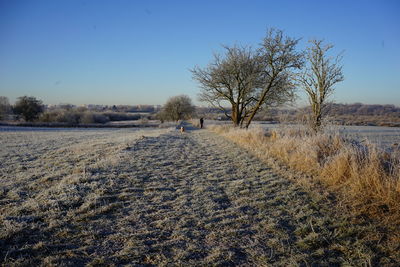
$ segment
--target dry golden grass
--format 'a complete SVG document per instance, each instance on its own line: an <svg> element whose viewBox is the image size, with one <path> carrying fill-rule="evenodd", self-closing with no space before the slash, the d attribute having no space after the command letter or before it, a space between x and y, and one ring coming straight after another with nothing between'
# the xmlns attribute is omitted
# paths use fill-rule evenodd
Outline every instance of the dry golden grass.
<svg viewBox="0 0 400 267"><path fill-rule="evenodd" d="M390 227L394 232L392 238L400 241L400 232L398 226L400 222L400 163L399 150L395 149L389 153L379 150L376 146L369 143L363 144L344 139L338 134L326 132L313 135L304 128L278 128L269 132L262 129L253 129L249 130L235 129L229 126L212 126L208 128L222 135L260 156L272 157L284 165L312 177L310 184L316 181L322 182L329 191L337 193L340 197L341 202L351 208L355 216L368 215L372 218L378 218L381 223Z"/></svg>

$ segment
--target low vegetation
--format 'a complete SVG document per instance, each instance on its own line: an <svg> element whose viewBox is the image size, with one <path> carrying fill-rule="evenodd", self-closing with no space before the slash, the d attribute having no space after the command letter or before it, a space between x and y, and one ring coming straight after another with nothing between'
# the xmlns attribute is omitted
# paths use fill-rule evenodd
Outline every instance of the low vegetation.
<svg viewBox="0 0 400 267"><path fill-rule="evenodd" d="M37 121L50 123L54 122L59 123L64 123L69 125L90 124L98 123L103 124L112 121L117 121L138 120L144 117L149 117L139 114L132 113L110 112L101 112L91 111L84 109L60 109L54 110L46 111L40 115Z"/></svg>
<svg viewBox="0 0 400 267"><path fill-rule="evenodd" d="M18 98L17 102L11 106L7 97L0 96L0 120L7 124L14 125L30 125L43 126L47 125L54 126L75 126L93 124L104 124L108 122L119 121L148 120L155 119L158 108L153 105L140 105L136 106L122 105L115 106L97 105L76 106L69 104L62 104L55 106L49 105L45 105L39 100L34 97L23 96Z"/></svg>
<svg viewBox="0 0 400 267"><path fill-rule="evenodd" d="M110 119L102 113L96 112L83 111L75 110L54 110L52 111L47 111L41 114L38 120L40 122L52 122L65 123L71 125L83 124L98 123L107 123Z"/></svg>
<svg viewBox="0 0 400 267"><path fill-rule="evenodd" d="M391 153L381 151L371 144L367 143L363 144L341 138L338 134L326 131L316 134L310 133L307 129L300 126L282 127L266 132L262 129L242 130L226 126L210 126L212 130L232 140L262 158L267 159L272 157L282 164L310 177L306 183L322 182L329 190L338 194L341 202L350 208L352 213L358 216L367 215L371 218L376 219L391 230L391 234L385 237L395 242L400 242L400 207L398 203L400 203L400 150L398 146L394 146Z"/></svg>

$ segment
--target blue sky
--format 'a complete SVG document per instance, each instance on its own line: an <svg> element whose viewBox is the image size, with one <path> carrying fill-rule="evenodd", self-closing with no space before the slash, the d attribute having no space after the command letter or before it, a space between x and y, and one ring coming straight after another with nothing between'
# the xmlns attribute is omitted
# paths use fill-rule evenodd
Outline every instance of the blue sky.
<svg viewBox="0 0 400 267"><path fill-rule="evenodd" d="M13 103L18 96L27 95L34 96L49 104L65 103L80 104L86 103L99 104L163 104L169 96L187 94L197 103L198 85L192 79L189 69L196 65L205 66L212 58L213 53L221 50L221 45L239 44L257 46L265 35L268 27L280 28L291 37L303 38L299 48L304 48L310 38L322 39L334 44L336 53L344 50L343 66L345 81L338 85L332 100L343 103L355 102L400 105L400 15L400 1L266 1L240 1L234 0L204 1L99 1L58 0L42 1L0 0L0 95L7 96ZM305 103L300 97L299 104Z"/></svg>

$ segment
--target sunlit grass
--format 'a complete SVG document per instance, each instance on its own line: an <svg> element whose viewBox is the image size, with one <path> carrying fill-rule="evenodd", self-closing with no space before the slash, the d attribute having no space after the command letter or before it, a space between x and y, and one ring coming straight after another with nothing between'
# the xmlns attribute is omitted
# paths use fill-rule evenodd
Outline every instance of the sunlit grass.
<svg viewBox="0 0 400 267"><path fill-rule="evenodd" d="M318 181L322 182L329 190L338 194L340 201L345 203L357 215L366 214L378 220L384 225L392 226L396 229L395 236L391 236L396 240L400 240L400 232L398 228L400 221L400 151L396 148L390 152L386 152L367 142L363 144L342 138L337 132L327 131L318 134L314 134L303 127L280 127L270 131L259 128L255 128L247 130L234 128L230 126L211 126L208 128L226 137L264 159L274 158L281 164L301 173L309 175L308 182L312 184Z"/></svg>

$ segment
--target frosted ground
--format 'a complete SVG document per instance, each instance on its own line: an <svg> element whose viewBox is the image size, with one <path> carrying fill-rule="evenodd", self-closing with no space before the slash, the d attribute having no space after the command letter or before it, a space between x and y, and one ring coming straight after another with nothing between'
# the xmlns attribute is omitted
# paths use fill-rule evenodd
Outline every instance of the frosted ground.
<svg viewBox="0 0 400 267"><path fill-rule="evenodd" d="M359 224L345 214L335 211L327 198L307 191L284 177L284 172L278 173L239 147L223 138L205 130L190 129L182 135L175 129L35 129L15 130L0 131L0 263L5 266L22 265L64 266L101 265L180 265L187 266L228 265L265 266L316 265L395 265L397 254L382 251L385 246L362 238L375 227L370 224Z"/></svg>
<svg viewBox="0 0 400 267"><path fill-rule="evenodd" d="M395 144L400 145L400 127L391 127L369 126L343 126L338 125L334 126L330 126L328 130L332 133L337 133L346 138L358 141L359 142L369 142L374 144L383 149L391 149ZM275 129L282 126L281 124L274 124L263 122L256 121L251 124L251 127L260 127L264 129ZM207 121L208 124L225 124L231 122ZM304 126L289 125L288 125L282 127L302 127Z"/></svg>
<svg viewBox="0 0 400 267"><path fill-rule="evenodd" d="M338 126L330 126L329 129L332 133L338 133L342 136L347 138L356 140L360 142L370 142L374 144L383 149L391 148L395 144L400 144L400 127L391 127L369 126ZM278 124L257 124L267 129L271 129L275 128L279 126Z"/></svg>

